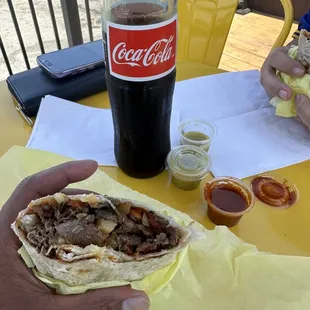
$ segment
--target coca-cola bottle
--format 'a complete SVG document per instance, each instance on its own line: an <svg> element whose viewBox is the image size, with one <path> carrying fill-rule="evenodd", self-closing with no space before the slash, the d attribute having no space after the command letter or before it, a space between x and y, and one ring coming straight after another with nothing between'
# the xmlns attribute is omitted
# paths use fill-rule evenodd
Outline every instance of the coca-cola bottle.
<svg viewBox="0 0 310 310"><path fill-rule="evenodd" d="M116 161L121 169L130 176L138 178L149 178L158 174L165 168L165 159L171 148L170 137L170 121L176 72L175 67L176 60L177 28L177 0L101 0L102 12L103 38L106 68L106 77L113 118L115 139L114 145Z"/></svg>

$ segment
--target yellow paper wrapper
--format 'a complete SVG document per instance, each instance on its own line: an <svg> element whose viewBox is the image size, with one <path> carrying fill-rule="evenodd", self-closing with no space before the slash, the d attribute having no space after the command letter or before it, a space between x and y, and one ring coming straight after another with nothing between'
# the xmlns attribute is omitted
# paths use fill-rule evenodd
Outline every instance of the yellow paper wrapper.
<svg viewBox="0 0 310 310"><path fill-rule="evenodd" d="M284 117L292 117L296 116L295 99L296 94L304 94L310 98L310 74L305 74L303 78L292 77L284 73L279 72L278 75L281 81L290 87L294 91L294 95L291 100L285 101L279 97L275 97L271 99L270 104L276 107L276 115ZM291 58L296 59L297 55L298 47L294 46L289 50L288 54Z"/></svg>
<svg viewBox="0 0 310 310"><path fill-rule="evenodd" d="M244 243L225 227L218 227L212 231L208 231L204 227L197 223L194 228L204 233L204 238L192 244L188 249L181 252L175 263L161 270L142 280L131 283L132 287L144 290L150 295L151 303L151 310L161 310L170 309L186 310L190 309L201 310L273 310L310 309L310 258L306 257L281 256L258 252L255 246ZM17 185L24 177L68 160L67 158L50 153L18 147L14 147L0 159L0 175L5 177L0 177L0 205L3 205ZM87 180L74 185L75 188L81 188L116 196L121 196L150 203L161 211L174 217L180 224L187 225L192 221L188 216L173 209L151 198L130 189L116 182L101 171L97 171L95 175ZM50 287L54 287L60 294L75 294L84 292L88 290L124 284L119 282L101 283L80 287L69 287L60 282L42 275L34 270L35 275ZM20 253L29 267L33 268L33 264L27 253L21 248Z"/></svg>

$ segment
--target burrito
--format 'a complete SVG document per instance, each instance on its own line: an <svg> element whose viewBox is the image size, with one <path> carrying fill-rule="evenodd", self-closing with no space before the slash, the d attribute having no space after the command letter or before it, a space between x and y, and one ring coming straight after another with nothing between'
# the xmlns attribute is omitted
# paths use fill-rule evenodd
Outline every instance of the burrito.
<svg viewBox="0 0 310 310"><path fill-rule="evenodd" d="M310 32L306 31L308 30L302 29L300 35L298 42L298 47L297 58L296 58L306 69L308 74L309 73L310 75Z"/></svg>
<svg viewBox="0 0 310 310"><path fill-rule="evenodd" d="M179 251L187 246L191 238L191 230L180 226L173 219L155 211L148 205L136 201L93 194L68 196L62 193L58 193L31 202L26 209L20 212L16 220L12 225L13 230L22 242L24 247L32 259L36 268L41 274L61 281L70 286L76 286L107 281L131 281L138 280L174 262Z"/></svg>

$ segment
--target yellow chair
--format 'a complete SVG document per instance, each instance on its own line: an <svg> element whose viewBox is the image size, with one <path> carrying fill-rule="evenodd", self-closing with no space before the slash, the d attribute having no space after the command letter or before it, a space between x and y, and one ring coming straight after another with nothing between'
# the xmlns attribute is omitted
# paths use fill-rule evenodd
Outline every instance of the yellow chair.
<svg viewBox="0 0 310 310"><path fill-rule="evenodd" d="M177 61L184 61L200 63L214 67L218 67L234 15L238 4L238 0L179 0L178 15L179 27L178 48Z"/></svg>
<svg viewBox="0 0 310 310"><path fill-rule="evenodd" d="M283 45L288 37L289 34L293 23L294 13L293 5L292 4L291 0L281 0L282 5L283 5L285 17L284 24L281 32L279 36L273 46L273 48L277 48L278 47L283 46Z"/></svg>

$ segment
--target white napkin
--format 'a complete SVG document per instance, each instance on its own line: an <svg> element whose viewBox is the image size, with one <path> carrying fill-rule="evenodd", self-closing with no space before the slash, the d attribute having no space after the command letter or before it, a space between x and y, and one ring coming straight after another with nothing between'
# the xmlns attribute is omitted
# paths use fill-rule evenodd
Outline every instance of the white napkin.
<svg viewBox="0 0 310 310"><path fill-rule="evenodd" d="M188 80L176 83L173 104L173 108L180 111L182 120L193 117L203 117L212 120L216 120L229 117L264 108L269 106L269 99L260 84L260 73L256 70L251 71L239 72L232 72L206 76Z"/></svg>
<svg viewBox="0 0 310 310"><path fill-rule="evenodd" d="M100 165L111 166L116 166L114 151L114 139L112 118L111 111L107 109L101 109L89 107L52 96L46 96L42 100L35 124L30 138L27 145L28 148L39 149L56 153L76 159L95 159ZM179 136L178 127L180 120L180 112L176 110L172 111L171 128L171 142L173 148L179 144Z"/></svg>
<svg viewBox="0 0 310 310"><path fill-rule="evenodd" d="M212 171L216 177L226 175L241 178L280 168L310 159L310 133L298 122L294 119L275 116L274 108L270 107L264 109L250 112L236 116L215 121L218 131L218 136L214 141L210 154L212 162Z"/></svg>
<svg viewBox="0 0 310 310"><path fill-rule="evenodd" d="M212 143L210 153L212 165L211 170L215 176L233 176L241 178L276 169L304 161L310 158L310 134L299 122L292 118L283 118L275 116L275 109L269 105L269 99L260 83L260 73L256 71L249 71L245 72L227 73L188 80L177 83L174 98L174 108L180 110L182 120L191 117L202 117L212 120L218 128L218 135Z"/></svg>
<svg viewBox="0 0 310 310"><path fill-rule="evenodd" d="M173 147L179 144L178 124L180 120L180 113L182 120L191 117L202 117L212 120L218 128L218 134L211 146L210 153L212 165L211 169L215 176L222 176L227 175L242 178L287 166L310 159L310 133L298 122L292 118L283 118L275 116L274 108L269 105L269 99L260 83L260 75L258 71L247 71L245 72L227 73L197 78L176 83L171 126L171 138ZM91 108L47 95L42 102L34 128L27 147L41 149L78 159L90 158L97 160L101 165L116 166L113 148L113 130L111 114L110 110Z"/></svg>

